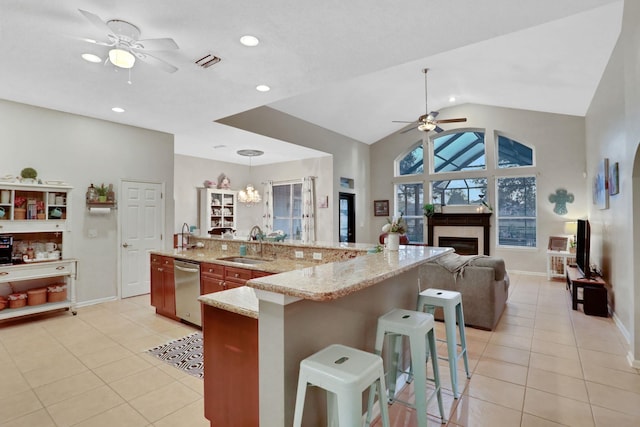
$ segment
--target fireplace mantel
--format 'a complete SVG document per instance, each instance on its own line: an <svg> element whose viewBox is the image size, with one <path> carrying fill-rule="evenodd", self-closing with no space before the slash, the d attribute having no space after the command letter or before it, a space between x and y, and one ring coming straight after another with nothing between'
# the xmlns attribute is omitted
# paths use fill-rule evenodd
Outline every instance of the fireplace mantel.
<svg viewBox="0 0 640 427"><path fill-rule="evenodd" d="M427 221L428 229L428 245L433 246L434 227L438 226L471 227L483 227L484 237L484 245L483 250L485 255L490 255L490 221L491 213L436 213L429 217Z"/></svg>

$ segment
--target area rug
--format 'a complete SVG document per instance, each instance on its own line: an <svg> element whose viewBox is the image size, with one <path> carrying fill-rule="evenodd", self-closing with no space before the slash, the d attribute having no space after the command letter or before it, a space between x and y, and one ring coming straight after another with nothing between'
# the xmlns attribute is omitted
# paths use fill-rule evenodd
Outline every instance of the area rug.
<svg viewBox="0 0 640 427"><path fill-rule="evenodd" d="M147 351L149 353L169 364L191 375L202 379L204 375L203 348L203 337L201 332L195 332L182 338L177 339L151 349Z"/></svg>

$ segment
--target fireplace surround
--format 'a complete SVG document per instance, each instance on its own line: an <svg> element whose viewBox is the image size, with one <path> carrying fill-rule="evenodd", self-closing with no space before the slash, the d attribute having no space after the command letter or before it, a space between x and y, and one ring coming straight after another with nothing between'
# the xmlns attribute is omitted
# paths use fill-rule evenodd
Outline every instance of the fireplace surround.
<svg viewBox="0 0 640 427"><path fill-rule="evenodd" d="M474 228L481 227L482 245L484 255L490 255L490 221L491 213L435 213L427 219L428 237L427 244L434 247L434 234L436 227L459 227ZM468 247L469 237L460 237L460 247ZM455 236L446 236L446 239L455 239Z"/></svg>

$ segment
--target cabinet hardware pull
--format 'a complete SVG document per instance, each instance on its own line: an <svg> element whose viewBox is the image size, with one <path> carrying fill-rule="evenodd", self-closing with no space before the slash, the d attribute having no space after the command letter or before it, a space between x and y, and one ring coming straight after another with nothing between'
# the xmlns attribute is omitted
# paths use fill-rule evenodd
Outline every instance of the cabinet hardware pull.
<svg viewBox="0 0 640 427"><path fill-rule="evenodd" d="M239 273L235 273L234 277L237 278L239 278Z"/></svg>
<svg viewBox="0 0 640 427"><path fill-rule="evenodd" d="M67 267L63 266L60 266L56 267L56 270L63 270Z"/></svg>
<svg viewBox="0 0 640 427"><path fill-rule="evenodd" d="M3 271L4 272L0 272L0 276L4 276L9 274L9 272Z"/></svg>

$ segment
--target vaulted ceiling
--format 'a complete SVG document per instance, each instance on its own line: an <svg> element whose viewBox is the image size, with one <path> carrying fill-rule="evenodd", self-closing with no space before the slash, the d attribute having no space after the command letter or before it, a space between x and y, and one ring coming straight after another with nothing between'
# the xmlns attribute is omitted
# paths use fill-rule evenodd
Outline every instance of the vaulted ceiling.
<svg viewBox="0 0 640 427"><path fill-rule="evenodd" d="M317 151L252 134L220 124L215 120L265 105L368 144L404 127L392 120L414 120L425 111L423 68L429 67L429 110L436 110L451 105L448 98L455 95L455 103L474 103L584 116L619 34L623 7L623 0L540 0L531 3L508 0L475 1L405 0L401 2L278 0L266 1L124 0L2 0L0 7L0 98L175 134L176 153L245 164L247 159L237 155L236 150L250 148L261 149L267 154L254 160L254 165L317 156ZM85 9L104 20L121 19L139 26L142 38L173 37L180 49L154 52L157 57L179 68L172 74L139 59L129 73L108 63L89 63L80 58L81 53L94 53L105 61L109 48L85 40L107 41L106 34L86 19L77 9ZM194 62L209 53L223 60L206 70ZM260 45L246 48L238 40L247 33L259 37ZM269 84L270 92L256 92L257 84ZM125 109L125 113L113 113L114 105Z"/></svg>

